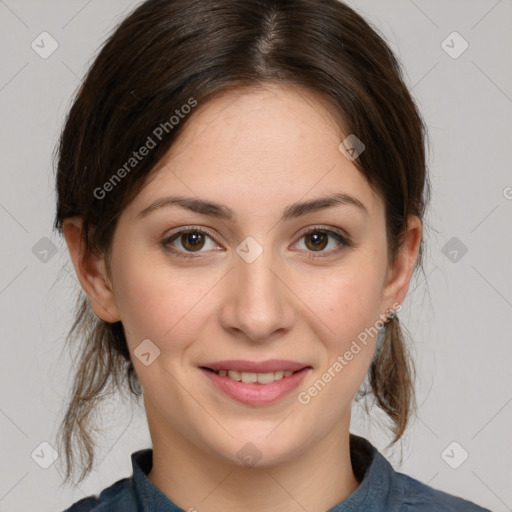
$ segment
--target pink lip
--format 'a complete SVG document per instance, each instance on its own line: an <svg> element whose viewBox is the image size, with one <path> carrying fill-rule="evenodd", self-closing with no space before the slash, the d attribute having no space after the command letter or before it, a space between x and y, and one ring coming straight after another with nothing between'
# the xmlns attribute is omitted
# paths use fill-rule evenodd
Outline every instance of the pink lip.
<svg viewBox="0 0 512 512"><path fill-rule="evenodd" d="M213 362L207 362L197 366L207 368L217 371L224 370L230 370L259 373L267 373L279 371L297 371L310 366L307 364L286 360L271 359L271 360L256 362L258 361L236 360L228 360Z"/></svg>
<svg viewBox="0 0 512 512"><path fill-rule="evenodd" d="M250 383L245 383L233 380L228 377L224 377L204 368L199 368L211 381L217 388L235 400L248 405L266 405L277 401L289 393L301 383L312 367L303 367L290 376L268 384ZM235 369L228 365L227 369Z"/></svg>

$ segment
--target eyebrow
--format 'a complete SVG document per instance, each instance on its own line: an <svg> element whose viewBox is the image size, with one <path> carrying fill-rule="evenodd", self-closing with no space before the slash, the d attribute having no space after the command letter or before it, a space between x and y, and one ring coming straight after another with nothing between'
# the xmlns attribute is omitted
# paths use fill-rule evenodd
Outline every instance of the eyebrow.
<svg viewBox="0 0 512 512"><path fill-rule="evenodd" d="M234 220L236 217L236 213L224 205L214 202L196 198L176 195L171 195L156 200L139 213L137 217L145 217L150 213L161 208L171 206L179 206L196 213L224 220ZM284 208L281 221L297 218L311 213L341 205L352 206L362 211L366 215L370 214L363 203L355 197L345 193L334 193L327 196L307 201L294 203Z"/></svg>

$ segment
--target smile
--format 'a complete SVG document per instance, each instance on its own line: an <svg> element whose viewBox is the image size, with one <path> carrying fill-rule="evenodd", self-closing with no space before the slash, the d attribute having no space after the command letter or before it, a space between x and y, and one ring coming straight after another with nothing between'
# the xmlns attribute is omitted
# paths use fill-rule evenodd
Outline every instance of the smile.
<svg viewBox="0 0 512 512"><path fill-rule="evenodd" d="M290 376L297 372L289 371L281 371L261 373L249 372L242 372L234 370L218 370L220 371L210 370L220 376L229 378L238 382L260 384L268 384Z"/></svg>
<svg viewBox="0 0 512 512"><path fill-rule="evenodd" d="M289 370L285 371L278 371L261 373L230 370L214 370L209 368L199 367L200 371L208 378L208 383L210 388L242 404L254 406L267 405L276 402L292 392L303 381L306 376L313 369L309 366L296 371Z"/></svg>

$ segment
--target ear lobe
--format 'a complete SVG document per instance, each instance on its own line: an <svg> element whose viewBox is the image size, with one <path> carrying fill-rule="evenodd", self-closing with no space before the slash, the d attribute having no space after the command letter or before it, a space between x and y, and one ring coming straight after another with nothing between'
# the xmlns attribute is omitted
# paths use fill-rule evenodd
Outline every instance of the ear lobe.
<svg viewBox="0 0 512 512"><path fill-rule="evenodd" d="M408 226L402 246L399 250L393 265L389 268L384 297L384 307L390 307L390 304L397 302L402 304L406 296L417 259L422 237L422 223L418 216L410 215L408 221Z"/></svg>
<svg viewBox="0 0 512 512"><path fill-rule="evenodd" d="M62 229L74 268L81 285L88 297L92 308L94 312L98 317L107 322L112 323L120 320L119 312L117 306L114 293L109 279L103 254L94 255L86 251L82 227L82 217L72 217L64 220Z"/></svg>

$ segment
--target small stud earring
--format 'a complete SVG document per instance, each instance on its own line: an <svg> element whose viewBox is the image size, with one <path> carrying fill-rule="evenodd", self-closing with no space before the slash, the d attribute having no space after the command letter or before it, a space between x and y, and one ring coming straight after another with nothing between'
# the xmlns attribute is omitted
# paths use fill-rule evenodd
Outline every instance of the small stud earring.
<svg viewBox="0 0 512 512"><path fill-rule="evenodd" d="M392 320L392 319L396 317L396 311L392 309L387 309L385 313L387 317L386 322L387 323Z"/></svg>

